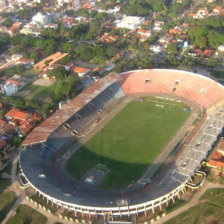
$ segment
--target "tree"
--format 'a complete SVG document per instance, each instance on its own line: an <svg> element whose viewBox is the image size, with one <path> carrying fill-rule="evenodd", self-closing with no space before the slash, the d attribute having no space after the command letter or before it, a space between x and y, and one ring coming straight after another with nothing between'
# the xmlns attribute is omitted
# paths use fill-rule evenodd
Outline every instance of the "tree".
<svg viewBox="0 0 224 224"><path fill-rule="evenodd" d="M40 61L41 57L41 55L39 51L35 51L35 50L31 52L30 55L30 59L31 59L35 62L33 63L38 63L36 62Z"/></svg>
<svg viewBox="0 0 224 224"><path fill-rule="evenodd" d="M109 47L108 49L107 47L106 53L109 58L113 57L117 54L118 50L116 47Z"/></svg>
<svg viewBox="0 0 224 224"><path fill-rule="evenodd" d="M23 139L17 136L16 136L13 138L12 145L17 147L20 146L21 142L22 144Z"/></svg>
<svg viewBox="0 0 224 224"><path fill-rule="evenodd" d="M60 60L60 64L65 65L73 60L72 59L70 56L67 56L65 57Z"/></svg>
<svg viewBox="0 0 224 224"><path fill-rule="evenodd" d="M58 80L62 80L67 77L67 73L64 67L60 66L61 67L58 67L52 70L50 73L51 76L55 76Z"/></svg>
<svg viewBox="0 0 224 224"><path fill-rule="evenodd" d="M9 43L10 39L8 34L5 34L1 33L0 36L0 50L1 50L6 47Z"/></svg>
<svg viewBox="0 0 224 224"><path fill-rule="evenodd" d="M164 1L160 0L156 1L153 5L154 12L155 11L159 11L157 12L164 10L165 8L165 6Z"/></svg>
<svg viewBox="0 0 224 224"><path fill-rule="evenodd" d="M219 45L223 44L224 42L224 38L223 34L220 33L214 30L210 30L208 33L207 39L208 37L208 42L210 46L211 47L215 49L217 49Z"/></svg>
<svg viewBox="0 0 224 224"><path fill-rule="evenodd" d="M100 26L101 25L99 21L98 20L94 20L90 22L90 26L89 31L94 34L94 36L98 35L100 32L101 31Z"/></svg>
<svg viewBox="0 0 224 224"><path fill-rule="evenodd" d="M178 48L177 44L169 44L168 46L167 44L166 51L167 53L171 55L176 55L178 52Z"/></svg>
<svg viewBox="0 0 224 224"><path fill-rule="evenodd" d="M62 45L62 50L67 53L73 54L74 52L74 44L68 42L63 44Z"/></svg>
<svg viewBox="0 0 224 224"><path fill-rule="evenodd" d="M207 65L211 67L215 67L215 66L217 62L217 60L213 58L209 58L207 64Z"/></svg>
<svg viewBox="0 0 224 224"><path fill-rule="evenodd" d="M207 44L207 38L203 36L199 37L196 37L194 42L197 47L202 48L206 48Z"/></svg>
<svg viewBox="0 0 224 224"><path fill-rule="evenodd" d="M5 27L9 27L12 26L13 22L11 18L7 18L3 21L2 25L7 26Z"/></svg>
<svg viewBox="0 0 224 224"><path fill-rule="evenodd" d="M75 49L76 56L77 55L82 59L80 60L89 61L91 58L92 60L93 54L93 53L90 47L88 46L81 45L79 46Z"/></svg>

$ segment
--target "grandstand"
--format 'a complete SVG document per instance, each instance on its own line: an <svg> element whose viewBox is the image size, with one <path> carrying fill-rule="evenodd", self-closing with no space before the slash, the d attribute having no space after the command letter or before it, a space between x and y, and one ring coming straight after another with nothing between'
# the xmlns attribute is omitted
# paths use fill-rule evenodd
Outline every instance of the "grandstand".
<svg viewBox="0 0 224 224"><path fill-rule="evenodd" d="M69 102L49 118L43 122L31 132L23 142L24 149L20 152L20 165L24 176L32 187L41 195L48 200L57 205L68 209L76 213L92 215L100 215L104 216L109 215L113 217L128 216L141 213L150 210L153 212L178 196L185 192L186 183L193 177L195 172L200 166L202 160L206 158L224 127L224 108L223 104L224 92L223 86L211 79L200 75L188 72L172 70L152 69L154 70L138 70L123 73L119 75L112 73L95 83L84 91L74 99ZM107 192L96 189L91 189L78 183L64 175L57 164L60 160L55 164L54 162L58 152L64 149L70 141L85 132L98 119L104 116L104 112L119 99L131 95L148 95L146 94L163 95L167 95L170 97L179 97L191 101L208 113L208 118L204 117L204 122L199 126L199 130L181 150L181 154L168 170L163 178L154 186L140 185L135 188L119 192ZM122 204L118 202L125 200L127 203Z"/></svg>

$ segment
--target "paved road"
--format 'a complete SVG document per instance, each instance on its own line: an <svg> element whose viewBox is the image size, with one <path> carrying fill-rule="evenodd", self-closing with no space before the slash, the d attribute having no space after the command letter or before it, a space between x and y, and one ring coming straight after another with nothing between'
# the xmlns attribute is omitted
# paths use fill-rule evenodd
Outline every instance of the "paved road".
<svg viewBox="0 0 224 224"><path fill-rule="evenodd" d="M191 199L190 202L174 211L170 213L158 220L153 223L156 224L163 224L173 218L188 210L193 207L197 205L197 204L201 202L199 201L201 197L205 192L207 189L216 188L224 188L224 185L222 184L213 183L209 182L206 181L204 185L200 188L199 189L194 195Z"/></svg>

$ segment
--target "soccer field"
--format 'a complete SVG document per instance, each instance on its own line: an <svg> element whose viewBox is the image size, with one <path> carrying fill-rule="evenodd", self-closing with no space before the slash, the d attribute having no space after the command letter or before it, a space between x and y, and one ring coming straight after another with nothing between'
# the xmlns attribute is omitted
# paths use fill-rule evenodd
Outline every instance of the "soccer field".
<svg viewBox="0 0 224 224"><path fill-rule="evenodd" d="M144 102L137 101L135 100L127 104L125 108L113 118L110 121L105 127L84 145L71 157L67 164L67 168L68 170L74 178L79 180L90 168L94 168L98 163L105 164L110 171L101 183L99 187L104 188L115 188L124 187L141 177L141 176L146 169L155 159L160 153L169 141L183 124L190 115L190 111L188 106L181 103L177 103L166 100L159 100L155 98L144 98Z"/></svg>

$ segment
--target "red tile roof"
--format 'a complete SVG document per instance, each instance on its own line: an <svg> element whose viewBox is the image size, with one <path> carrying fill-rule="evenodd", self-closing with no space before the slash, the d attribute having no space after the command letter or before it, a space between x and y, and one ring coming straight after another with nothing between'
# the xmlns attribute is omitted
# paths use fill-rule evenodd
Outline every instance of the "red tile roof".
<svg viewBox="0 0 224 224"><path fill-rule="evenodd" d="M24 112L19 110L15 108L12 109L8 112L6 113L5 117L9 119L25 120L28 119L29 115L29 114L28 112Z"/></svg>
<svg viewBox="0 0 224 224"><path fill-rule="evenodd" d="M73 69L73 72L75 72L79 74L81 74L86 73L90 71L90 69L82 67L75 66Z"/></svg>
<svg viewBox="0 0 224 224"><path fill-rule="evenodd" d="M0 119L0 126L4 125L4 124L7 122L2 119Z"/></svg>

